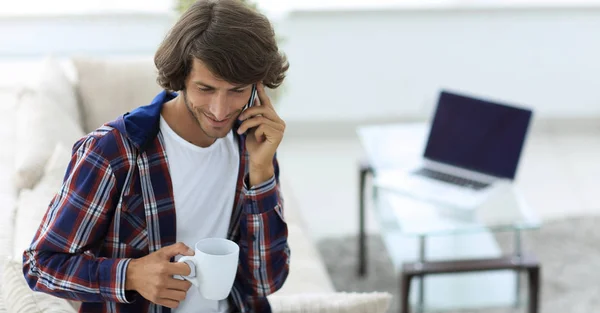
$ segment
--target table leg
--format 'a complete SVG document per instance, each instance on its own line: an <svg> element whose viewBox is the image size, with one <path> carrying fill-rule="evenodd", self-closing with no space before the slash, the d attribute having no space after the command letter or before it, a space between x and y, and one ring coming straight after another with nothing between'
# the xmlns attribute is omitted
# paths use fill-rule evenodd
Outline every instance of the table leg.
<svg viewBox="0 0 600 313"><path fill-rule="evenodd" d="M514 232L514 257L516 262L518 262L522 256L522 243L521 230L517 229ZM515 305L515 309L519 307L521 303L521 271L515 271L516 275L516 286L515 291L516 289Z"/></svg>
<svg viewBox="0 0 600 313"><path fill-rule="evenodd" d="M401 275L400 299L400 313L410 313L410 288L412 277L412 275L407 275L403 273Z"/></svg>
<svg viewBox="0 0 600 313"><path fill-rule="evenodd" d="M528 270L529 282L529 296L528 313L538 313L538 307L540 283L540 267L536 267Z"/></svg>
<svg viewBox="0 0 600 313"><path fill-rule="evenodd" d="M366 257L366 243L365 220L365 187L367 175L372 171L368 165L361 164L359 172L359 227L358 250L358 257L359 261L358 270L358 276L362 277L366 275L366 268L367 264Z"/></svg>
<svg viewBox="0 0 600 313"><path fill-rule="evenodd" d="M425 277L426 276L422 275L419 277L419 281L418 304L418 312L422 313L424 311L425 289ZM422 265L425 261L426 238L423 234L422 236L419 237L419 257L418 262L417 264L422 267Z"/></svg>

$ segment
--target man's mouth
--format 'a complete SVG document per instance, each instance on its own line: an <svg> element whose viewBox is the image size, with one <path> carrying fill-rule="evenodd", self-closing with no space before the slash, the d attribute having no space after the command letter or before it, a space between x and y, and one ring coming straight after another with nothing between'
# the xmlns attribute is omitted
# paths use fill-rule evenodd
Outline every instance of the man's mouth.
<svg viewBox="0 0 600 313"><path fill-rule="evenodd" d="M204 114L212 125L216 127L219 127L226 126L229 121L230 121L231 117L228 118L223 120L218 120L214 119L209 116L205 114Z"/></svg>

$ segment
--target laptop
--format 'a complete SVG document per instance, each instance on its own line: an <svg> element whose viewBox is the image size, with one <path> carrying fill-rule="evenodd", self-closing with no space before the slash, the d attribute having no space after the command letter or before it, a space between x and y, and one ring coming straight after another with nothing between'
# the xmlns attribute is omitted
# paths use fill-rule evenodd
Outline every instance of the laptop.
<svg viewBox="0 0 600 313"><path fill-rule="evenodd" d="M381 187L389 187L429 201L456 208L475 208L484 203L491 194L498 190L506 190L506 185L514 182L533 112L526 108L480 99L447 91L441 91L431 125L422 159L417 166L400 175L383 177L375 182Z"/></svg>

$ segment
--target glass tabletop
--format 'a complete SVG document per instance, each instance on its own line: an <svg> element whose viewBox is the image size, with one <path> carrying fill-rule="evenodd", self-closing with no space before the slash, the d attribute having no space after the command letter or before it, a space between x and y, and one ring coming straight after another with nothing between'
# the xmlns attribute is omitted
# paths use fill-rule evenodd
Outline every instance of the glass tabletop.
<svg viewBox="0 0 600 313"><path fill-rule="evenodd" d="M427 124L418 124L399 124L362 127L358 131L359 137L367 155L367 160L373 169L374 175L373 182L374 210L384 231L418 236L437 235L484 231L506 231L540 228L540 221L511 182L499 182L482 204L468 208L456 207L423 198L416 194L394 187L394 182L406 175L408 169L413 168L420 162L428 128Z"/></svg>
<svg viewBox="0 0 600 313"><path fill-rule="evenodd" d="M385 187L374 186L375 212L379 219L379 223L384 231L395 232L401 232L407 235L441 235L482 231L504 231L534 229L540 227L540 222L527 206L522 199L514 189L508 189L500 196L474 208L461 208L451 207L417 198L405 193Z"/></svg>

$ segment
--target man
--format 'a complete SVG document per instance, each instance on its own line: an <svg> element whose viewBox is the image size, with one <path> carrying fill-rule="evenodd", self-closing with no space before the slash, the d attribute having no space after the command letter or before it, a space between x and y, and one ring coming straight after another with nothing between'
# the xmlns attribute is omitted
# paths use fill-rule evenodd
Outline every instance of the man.
<svg viewBox="0 0 600 313"><path fill-rule="evenodd" d="M103 126L77 142L61 189L52 201L30 248L24 252L24 274L30 288L60 297L82 301L81 312L194 312L271 312L266 296L282 287L288 273L290 252L279 189L279 173L275 152L283 136L285 125L274 109L263 87L277 88L282 82L288 67L286 59L279 53L271 25L266 18L236 0L202 0L195 3L172 28L155 55L159 84L165 89L149 105L138 108ZM216 302L204 299L188 281L176 279L174 275L190 275L188 264L173 262L182 255L193 255L192 244L205 237L221 237L235 241L240 247L239 263L234 284L228 299ZM258 90L258 98L252 107L247 107L254 84Z"/></svg>

